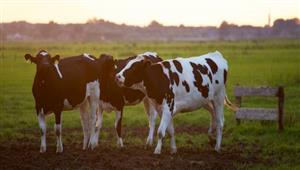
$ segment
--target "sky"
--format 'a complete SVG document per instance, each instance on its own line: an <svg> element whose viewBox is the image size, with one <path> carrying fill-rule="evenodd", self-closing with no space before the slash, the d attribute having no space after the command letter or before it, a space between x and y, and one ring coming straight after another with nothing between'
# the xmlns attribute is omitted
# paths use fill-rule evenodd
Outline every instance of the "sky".
<svg viewBox="0 0 300 170"><path fill-rule="evenodd" d="M246 25L263 26L267 24L269 13L271 16L271 22L279 18L287 19L296 17L300 19L300 0L0 0L0 22L7 22L24 20L33 23L48 23L50 20L58 23L86 23L87 19L95 18L107 20L120 24L124 23L130 25L147 26L153 19L165 25L178 25L182 24L188 26L219 26L223 20L239 25Z"/></svg>

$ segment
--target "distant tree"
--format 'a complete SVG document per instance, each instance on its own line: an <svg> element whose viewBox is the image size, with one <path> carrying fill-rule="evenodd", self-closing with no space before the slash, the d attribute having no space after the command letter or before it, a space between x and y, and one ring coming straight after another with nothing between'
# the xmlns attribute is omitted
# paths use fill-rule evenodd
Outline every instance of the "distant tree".
<svg viewBox="0 0 300 170"><path fill-rule="evenodd" d="M162 27L164 26L160 23L154 20L147 26L150 27Z"/></svg>
<svg viewBox="0 0 300 170"><path fill-rule="evenodd" d="M296 35L300 33L300 20L296 18L292 19L288 19L286 20L282 19L278 19L274 21L272 29L272 33L276 35L286 34L287 35Z"/></svg>
<svg viewBox="0 0 300 170"><path fill-rule="evenodd" d="M238 26L234 24L230 24L226 21L223 21L220 26L219 28L221 29L225 29L230 28L238 27Z"/></svg>
<svg viewBox="0 0 300 170"><path fill-rule="evenodd" d="M99 20L95 17L92 18L87 20L87 24L96 24L98 21Z"/></svg>

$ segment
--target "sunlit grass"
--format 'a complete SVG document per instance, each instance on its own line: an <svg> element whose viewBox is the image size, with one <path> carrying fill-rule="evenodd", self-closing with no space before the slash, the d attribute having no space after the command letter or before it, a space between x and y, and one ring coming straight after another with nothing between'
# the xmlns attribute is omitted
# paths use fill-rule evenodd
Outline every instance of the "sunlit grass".
<svg viewBox="0 0 300 170"><path fill-rule="evenodd" d="M233 112L225 108L225 122L223 146L226 151L231 146L243 146L243 154L250 155L255 151L259 158L267 162L271 160L274 168L285 169L289 167L299 167L300 139L300 51L300 41L288 40L280 41L249 41L227 42L182 42L178 43L172 42L159 43L155 42L143 43L58 43L9 43L2 45L0 54L0 140L16 140L24 138L33 138L39 141L39 131L31 88L35 72L35 65L26 63L24 59L24 53L34 54L41 49L47 49L52 55L59 54L63 57L87 53L97 56L102 53L108 53L118 58L122 58L147 51L155 51L165 59L169 58L195 56L218 50L225 56L229 64L227 91L228 96L233 100L233 86L237 84L252 86L262 85L271 86L283 85L285 89L285 130L278 134L276 122L243 121L240 126L236 125ZM186 127L195 127L206 130L198 133L181 132L176 134L177 147L195 147L199 149L207 149L208 143L206 131L209 125L210 117L208 112L203 109L191 113L179 114L174 118L175 128ZM126 137L124 141L138 145L142 145L146 142L148 122L142 103L136 106L126 107L123 120L123 131ZM79 111L63 112L63 136L65 141L76 141L80 144L82 137ZM110 141L112 145L116 143L114 130L106 131L108 129L113 129L115 113L104 113L104 119L101 137L104 141ZM256 107L254 106L276 107L277 102L275 98L247 98L243 101L246 106ZM48 133L53 133L54 116L52 115L47 120ZM146 128L145 134L136 135L130 131L134 128ZM253 169L266 169L267 165L259 164ZM169 146L168 138L165 142L165 149ZM241 168L247 166L236 163ZM72 131L66 134L64 130Z"/></svg>

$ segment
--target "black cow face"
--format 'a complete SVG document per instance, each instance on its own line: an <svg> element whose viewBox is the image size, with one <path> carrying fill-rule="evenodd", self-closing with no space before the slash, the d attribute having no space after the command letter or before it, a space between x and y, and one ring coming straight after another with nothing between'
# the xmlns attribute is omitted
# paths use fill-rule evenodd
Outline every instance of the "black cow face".
<svg viewBox="0 0 300 170"><path fill-rule="evenodd" d="M151 61L147 59L142 60L137 62L134 62L128 69L124 71L122 75L118 74L116 77L116 81L120 84L125 86L126 87L130 87L135 84L139 83L143 81L143 77L145 70L147 66L151 65Z"/></svg>
<svg viewBox="0 0 300 170"><path fill-rule="evenodd" d="M61 56L57 55L51 58L51 56L47 51L43 50L42 50L37 53L36 57L34 57L30 54L25 54L25 60L29 60L34 63L38 66L38 65L49 64L53 64L56 62L54 61L59 61L60 57Z"/></svg>
<svg viewBox="0 0 300 170"><path fill-rule="evenodd" d="M49 74L48 76L49 70L50 72L52 68L54 63L60 59L60 57L61 56L57 55L51 58L51 56L47 51L43 50L42 50L37 53L36 57L34 57L30 54L25 54L25 56L24 56L27 61L29 60L32 62L36 64L36 77L35 82L37 83L38 87L42 88L47 82L47 78L49 78Z"/></svg>

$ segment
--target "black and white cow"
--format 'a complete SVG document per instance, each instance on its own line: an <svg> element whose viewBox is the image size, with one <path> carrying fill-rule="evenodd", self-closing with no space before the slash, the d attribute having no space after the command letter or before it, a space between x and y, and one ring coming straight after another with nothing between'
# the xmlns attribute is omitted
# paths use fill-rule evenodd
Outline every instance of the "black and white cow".
<svg viewBox="0 0 300 170"><path fill-rule="evenodd" d="M95 60L92 56L85 54L77 56L61 59L58 64L55 64L56 59L58 61L60 57L57 55L52 58L46 50L42 50L34 57L29 54L25 54L25 59L30 61L36 64L36 72L33 84L32 90L35 101L35 107L41 132L41 143L40 152L46 152L46 129L45 116L51 113L55 113L55 128L57 139L57 148L56 152L63 152L63 147L61 137L61 112L64 110L70 110L79 106L80 110L84 136L83 145L83 149L86 148L90 137L94 136L94 127L99 98L99 86L97 74L95 68ZM88 117L90 113L91 118Z"/></svg>
<svg viewBox="0 0 300 170"><path fill-rule="evenodd" d="M216 127L216 141L215 150L219 152L221 148L222 131L224 123L224 101L229 104L229 101L226 96L225 87L228 69L227 62L219 52L213 52L201 56L188 58L180 58L169 60L167 60L153 64L149 62L142 55L130 61L116 76L119 85L136 89L140 89L145 92L156 109L158 113L163 115L158 129L158 142L154 152L156 154L161 154L162 140L165 136L165 132L167 129L171 137L171 153L175 153L177 151L175 142L173 122L172 119L175 114L179 112L187 112L199 109L201 107L206 108L212 114L211 124L209 130L209 136L211 136Z"/></svg>
<svg viewBox="0 0 300 170"><path fill-rule="evenodd" d="M114 60L112 56L103 54L97 60L97 64L100 69L98 72L99 74L100 96L98 118L95 135L91 143L91 147L92 149L97 146L98 142L100 128L102 127L102 112L109 112L114 111L116 114L115 122L115 126L117 134L117 144L119 147L123 147L123 141L121 135L121 126L123 111L124 106L135 105L143 101L146 112L148 116L150 129L146 144L152 145L155 126L155 121L157 113L154 108L150 106L149 100L142 91L129 88L125 87L119 87L115 80L115 74L119 71L125 67L128 62L138 57L136 56L130 57L126 59ZM148 53L140 54L151 62L156 63L163 60L157 56L156 53Z"/></svg>

